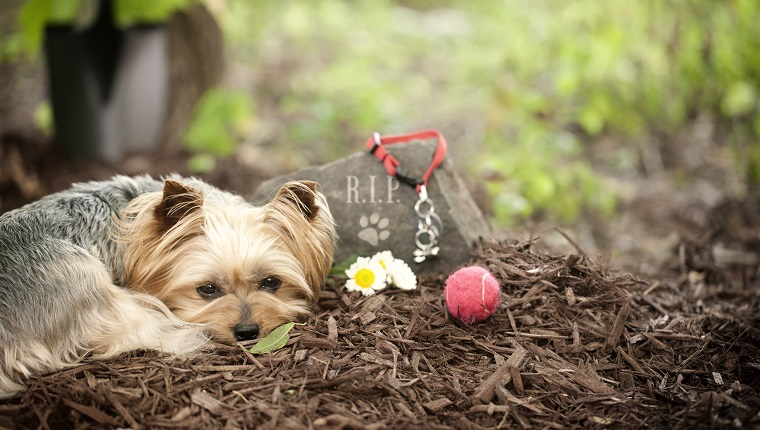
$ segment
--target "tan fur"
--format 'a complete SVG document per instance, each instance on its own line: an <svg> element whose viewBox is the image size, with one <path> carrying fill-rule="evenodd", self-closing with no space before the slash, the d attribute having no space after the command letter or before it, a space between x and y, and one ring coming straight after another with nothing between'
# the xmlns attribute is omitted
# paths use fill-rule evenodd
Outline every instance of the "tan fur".
<svg viewBox="0 0 760 430"><path fill-rule="evenodd" d="M183 216L165 231L166 221L156 214L163 211L156 209L173 198L158 193L145 194L134 201L127 209L121 239L125 247L124 258L128 286L137 291L143 291L163 301L174 314L184 321L201 324L219 341L234 342L233 328L239 323L257 323L263 334L286 322L304 319L308 316L331 265L335 242L335 232L332 219L323 196L315 191L309 183L294 182L285 185L272 202L263 207L254 207L240 198L231 198L227 193L184 190L184 198L174 200L198 205L199 210L183 210ZM226 292L224 296L211 300L201 297L195 289L205 283L213 283ZM259 290L259 282L272 275L283 282L275 293ZM297 194L312 196L305 204Z"/></svg>
<svg viewBox="0 0 760 430"><path fill-rule="evenodd" d="M113 284L103 264L90 255L68 255L58 263L46 268L46 276L53 281L64 285L67 281L97 285L97 295L88 303L81 303L76 319L63 326L53 327L55 335L39 338L30 333L25 336L22 328L16 327L16 331L23 335L10 339L4 339L4 345L0 352L0 398L7 397L24 387L18 381L32 375L70 366L77 363L87 354L96 359L108 358L137 349L152 349L175 355L191 353L206 344L208 338L203 327L185 322L170 313L164 304L154 297L139 293L131 293Z"/></svg>

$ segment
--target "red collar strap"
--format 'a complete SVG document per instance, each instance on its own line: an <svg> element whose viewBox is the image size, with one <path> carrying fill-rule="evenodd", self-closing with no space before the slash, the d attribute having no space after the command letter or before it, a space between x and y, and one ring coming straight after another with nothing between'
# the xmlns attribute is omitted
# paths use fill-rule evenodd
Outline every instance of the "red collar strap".
<svg viewBox="0 0 760 430"><path fill-rule="evenodd" d="M441 133L437 130L431 129L403 135L381 136L376 133L366 141L366 148L381 161L389 175L396 177L398 180L411 186L419 193L423 184L426 188L430 176L443 160L446 154L447 148L447 144ZM385 148L384 145L396 144L416 140L423 140L436 138L438 142L436 149L429 166L421 179L411 177L406 172L399 164L399 161L392 156Z"/></svg>

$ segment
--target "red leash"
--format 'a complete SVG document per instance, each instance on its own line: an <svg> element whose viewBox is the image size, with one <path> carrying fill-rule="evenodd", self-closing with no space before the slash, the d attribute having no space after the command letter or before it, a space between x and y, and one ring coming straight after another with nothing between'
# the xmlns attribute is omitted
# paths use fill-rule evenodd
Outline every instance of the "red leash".
<svg viewBox="0 0 760 430"><path fill-rule="evenodd" d="M374 133L372 137L367 140L366 145L370 153L374 154L383 164L388 174L413 187L419 195L419 199L414 206L414 210L418 218L417 223L417 229L414 238L417 248L413 253L415 262L421 263L429 257L434 257L438 255L440 249L438 245L443 229L442 220L435 210L432 200L428 197L427 188L428 181L434 170L442 163L447 151L447 144L441 133L437 130L431 129L403 135L381 137L379 133ZM421 179L413 178L399 165L399 161L388 152L384 145L396 144L413 140L422 140L436 138L438 143L430 164Z"/></svg>
<svg viewBox="0 0 760 430"><path fill-rule="evenodd" d="M400 181L405 183L415 188L418 194L421 192L423 186L427 187L428 180L433 172L441 163L445 157L447 150L447 144L443 136L438 130L430 129L402 135L380 136L377 132L365 142L367 149L379 159L385 167L388 174L395 177ZM399 161L387 151L384 145L396 144L413 140L422 140L436 138L438 142L436 149L431 162L421 179L413 178L399 165Z"/></svg>

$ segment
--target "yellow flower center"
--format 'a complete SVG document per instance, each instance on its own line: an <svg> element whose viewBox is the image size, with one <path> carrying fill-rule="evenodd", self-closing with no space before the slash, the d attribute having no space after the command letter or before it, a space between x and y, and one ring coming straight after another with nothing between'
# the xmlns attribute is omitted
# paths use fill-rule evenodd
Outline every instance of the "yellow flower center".
<svg viewBox="0 0 760 430"><path fill-rule="evenodd" d="M362 268L355 274L354 280L358 286L365 289L371 287L375 280L375 274L370 270L366 268Z"/></svg>
<svg viewBox="0 0 760 430"><path fill-rule="evenodd" d="M381 260L378 261L381 266L382 268L383 266L383 269L387 270L388 268L386 266L385 262Z"/></svg>

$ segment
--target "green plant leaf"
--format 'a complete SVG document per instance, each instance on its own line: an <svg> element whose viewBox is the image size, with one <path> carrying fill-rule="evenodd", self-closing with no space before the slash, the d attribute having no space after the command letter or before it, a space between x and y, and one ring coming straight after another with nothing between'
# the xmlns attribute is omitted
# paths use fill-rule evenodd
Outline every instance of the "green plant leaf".
<svg viewBox="0 0 760 430"><path fill-rule="evenodd" d="M247 94L224 88L218 87L208 90L199 101L193 115L193 119L184 135L183 139L186 147L195 152L206 153L219 157L225 157L234 154L241 136L246 134L251 127L254 113L253 102Z"/></svg>
<svg viewBox="0 0 760 430"><path fill-rule="evenodd" d="M45 26L49 24L60 24L71 25L75 23L78 14L87 7L83 5L83 0L27 0L18 13L19 32L24 50L30 55L36 53L42 44ZM168 21L172 15L180 11L186 10L200 0L114 0L114 17L116 24L123 28L133 25L159 23Z"/></svg>
<svg viewBox="0 0 760 430"><path fill-rule="evenodd" d="M206 173L212 171L216 166L216 158L212 155L205 153L198 153L200 154L195 154L189 159L187 163L189 168L191 172L195 174Z"/></svg>
<svg viewBox="0 0 760 430"><path fill-rule="evenodd" d="M187 9L193 4L197 2L196 0L116 0L114 13L117 24L123 28L133 25L138 24L158 23L167 21L175 12Z"/></svg>
<svg viewBox="0 0 760 430"><path fill-rule="evenodd" d="M50 103L47 101L43 101L38 104L34 111L33 117L35 126L42 131L45 136L50 138L54 133L54 127L52 109Z"/></svg>
<svg viewBox="0 0 760 430"><path fill-rule="evenodd" d="M289 332L296 323L292 322L289 322L278 327L271 332L250 348L251 354L265 354L284 347L289 339Z"/></svg>
<svg viewBox="0 0 760 430"><path fill-rule="evenodd" d="M330 271L330 274L346 278L345 271L348 270L353 263L356 262L359 256L354 254L344 260L338 263L334 264Z"/></svg>
<svg viewBox="0 0 760 430"><path fill-rule="evenodd" d="M23 45L27 53L31 54L37 51L42 44L44 28L48 23L69 23L73 21L81 0L30 0L24 4L19 12L18 19Z"/></svg>
<svg viewBox="0 0 760 430"><path fill-rule="evenodd" d="M743 81L731 83L721 103L721 108L724 114L731 116L738 116L747 113L755 107L757 98L757 93L754 87L751 83Z"/></svg>

